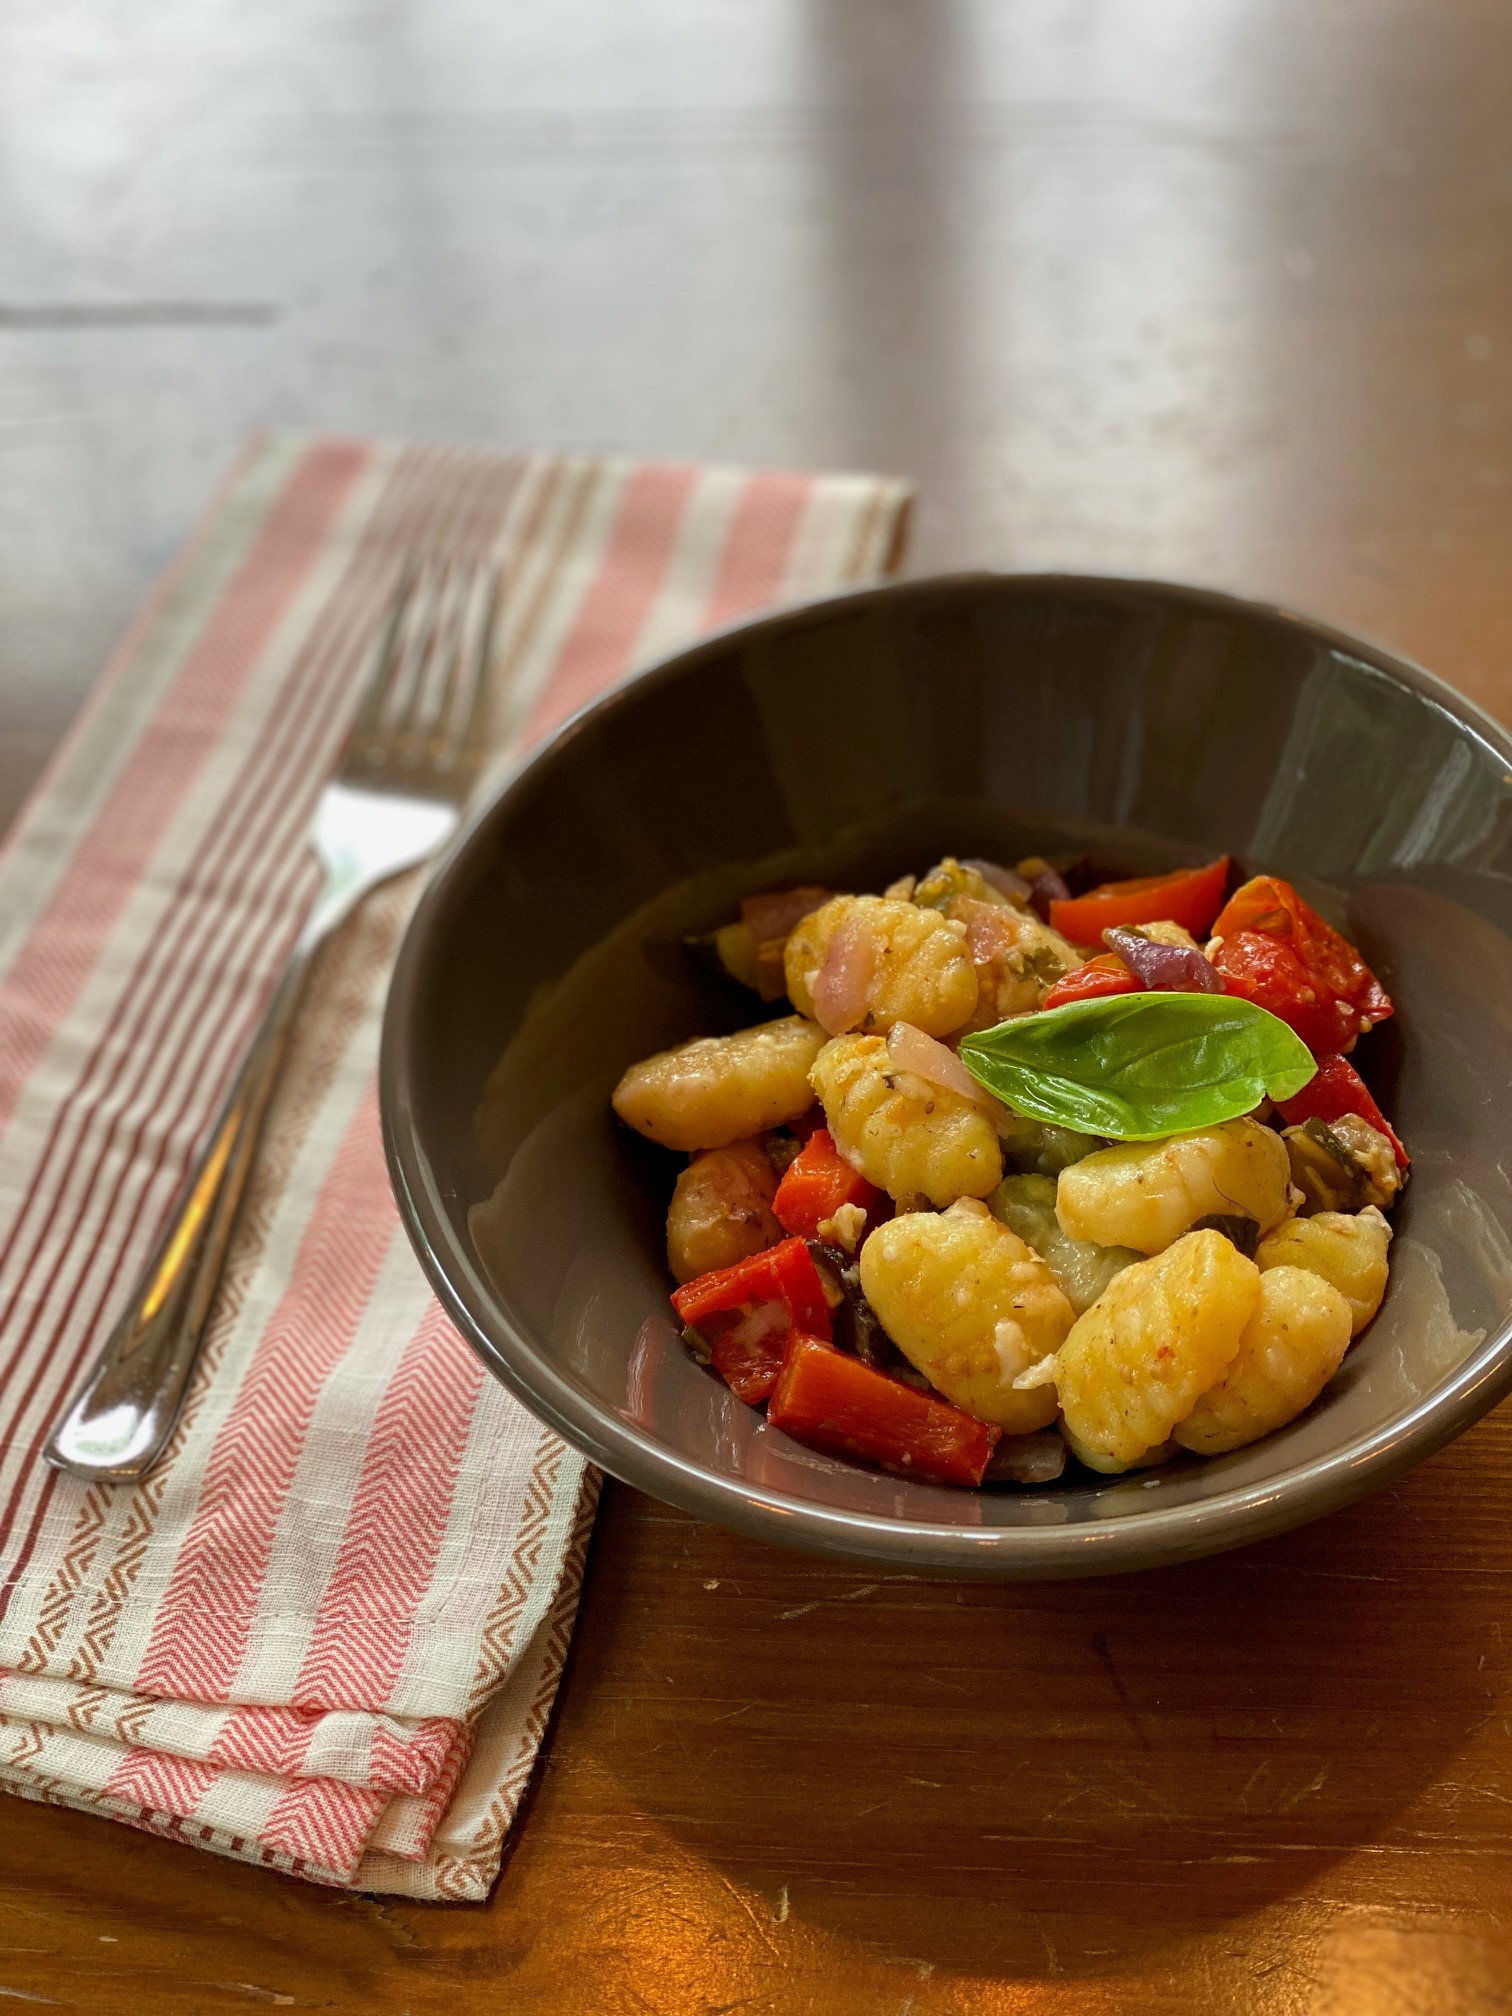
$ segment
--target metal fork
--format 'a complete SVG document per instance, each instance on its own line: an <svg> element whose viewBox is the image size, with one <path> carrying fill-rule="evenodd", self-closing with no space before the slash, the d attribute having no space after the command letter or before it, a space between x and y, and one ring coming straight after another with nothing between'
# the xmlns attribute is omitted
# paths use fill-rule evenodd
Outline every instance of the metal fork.
<svg viewBox="0 0 1512 2016"><path fill-rule="evenodd" d="M265 1117L310 970L318 951L364 896L381 882L427 858L455 829L484 755L490 659L499 588L498 568L415 557L406 562L378 642L376 660L339 768L319 797L309 836L326 878L229 1093L134 1295L43 1454L52 1466L87 1480L128 1481L144 1477L161 1455L180 1413L206 1328Z"/></svg>

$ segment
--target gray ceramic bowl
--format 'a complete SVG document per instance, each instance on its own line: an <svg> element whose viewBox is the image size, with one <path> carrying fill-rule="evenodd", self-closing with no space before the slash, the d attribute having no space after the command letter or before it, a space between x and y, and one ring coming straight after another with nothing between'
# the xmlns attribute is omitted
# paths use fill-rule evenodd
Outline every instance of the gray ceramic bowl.
<svg viewBox="0 0 1512 2016"><path fill-rule="evenodd" d="M392 987L381 1062L384 1126L399 1205L424 1267L463 1335L501 1381L611 1473L708 1518L794 1545L909 1567L988 1577L1063 1576L1149 1566L1236 1545L1313 1518L1396 1476L1475 1420L1512 1386L1512 1202L1506 1152L1512 1109L1512 740L1433 678L1349 637L1269 609L1190 589L1086 579L980 576L900 584L785 612L700 643L581 713L497 793L446 856L412 921ZM1415 1153L1385 1307L1320 1403L1281 1433L1230 1457L1043 1492L964 1494L869 1473L800 1449L689 1361L670 1320L661 1240L671 1161L612 1122L607 1094L627 1062L667 1043L758 1018L756 1006L689 962L681 937L725 919L739 894L800 879L871 888L946 851L1006 858L1071 849L1134 873L1229 853L1292 878L1362 945L1400 1010L1363 1048L1366 1072Z"/></svg>

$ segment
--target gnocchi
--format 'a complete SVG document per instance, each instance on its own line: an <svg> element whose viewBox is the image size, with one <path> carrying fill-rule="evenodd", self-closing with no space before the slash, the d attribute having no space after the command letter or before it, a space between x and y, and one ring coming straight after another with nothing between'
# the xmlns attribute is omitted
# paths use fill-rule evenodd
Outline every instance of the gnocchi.
<svg viewBox="0 0 1512 2016"><path fill-rule="evenodd" d="M805 1017L794 1015L721 1037L704 1037L653 1056L627 1070L612 1095L613 1110L631 1127L661 1145L689 1152L721 1147L800 1118L814 1102L808 1075L825 1042L823 1031Z"/></svg>
<svg viewBox="0 0 1512 2016"><path fill-rule="evenodd" d="M1055 1420L1056 1400L1052 1388L1018 1390L1013 1382L1030 1367L1062 1344L1073 1322L1073 1310L1043 1260L1019 1237L978 1203L962 1200L940 1215L911 1212L877 1229L861 1250L860 1286L885 1330L913 1365L953 1403L1015 1435L1033 1432Z"/></svg>
<svg viewBox="0 0 1512 2016"><path fill-rule="evenodd" d="M668 1264L679 1284L713 1270L728 1267L780 1240L782 1230L771 1209L778 1177L760 1142L747 1140L697 1154L678 1176L667 1218Z"/></svg>
<svg viewBox="0 0 1512 2016"><path fill-rule="evenodd" d="M812 1067L811 1084L823 1107L827 1125L840 1155L863 1176L901 1202L922 1198L939 1207L963 1197L981 1198L993 1190L1002 1176L1002 1165L995 1127L986 1114L959 1094L894 1066L884 1038L853 1035L833 1039L821 1050Z"/></svg>
<svg viewBox="0 0 1512 2016"><path fill-rule="evenodd" d="M1351 1340L1353 1314L1343 1295L1320 1276L1302 1267L1283 1265L1261 1272L1257 1304L1240 1338L1238 1349L1219 1381L1205 1391L1173 1432L1178 1445L1203 1456L1236 1450L1285 1425L1314 1401L1340 1365Z"/></svg>
<svg viewBox="0 0 1512 2016"><path fill-rule="evenodd" d="M1381 1210L1371 1206L1357 1213L1325 1212L1286 1219L1260 1242L1255 1258L1262 1271L1283 1267L1306 1268L1336 1289L1350 1306L1353 1335L1358 1335L1375 1316L1386 1290L1389 1268L1388 1251L1393 1233Z"/></svg>
<svg viewBox="0 0 1512 2016"><path fill-rule="evenodd" d="M966 943L977 975L977 997L971 1019L972 1029L984 1029L1015 1016L1039 1009L1050 987L1080 962L1078 953L1031 912L961 894L948 903L946 915L965 927Z"/></svg>
<svg viewBox="0 0 1512 2016"><path fill-rule="evenodd" d="M1247 1117L1161 1141L1122 1143L1086 1157L1060 1172L1056 1213L1068 1237L1130 1247L1148 1255L1159 1253L1206 1217L1237 1215L1255 1219L1263 1235L1287 1214L1290 1166L1285 1146L1274 1131Z"/></svg>
<svg viewBox="0 0 1512 2016"><path fill-rule="evenodd" d="M1132 1467L1152 1449L1166 1441L1231 1364L1259 1299L1260 1271L1218 1231L1190 1231L1162 1253L1124 1269L1074 1325L1056 1360L1055 1381L1067 1430L1083 1463L1111 1474Z"/></svg>
<svg viewBox="0 0 1512 2016"><path fill-rule="evenodd" d="M968 949L966 928L934 909L887 897L840 895L800 921L786 943L784 962L790 1000L801 1013L816 1017L833 1036L855 1029L884 1034L896 1022L907 1022L938 1038L963 1027L977 1007L977 977Z"/></svg>

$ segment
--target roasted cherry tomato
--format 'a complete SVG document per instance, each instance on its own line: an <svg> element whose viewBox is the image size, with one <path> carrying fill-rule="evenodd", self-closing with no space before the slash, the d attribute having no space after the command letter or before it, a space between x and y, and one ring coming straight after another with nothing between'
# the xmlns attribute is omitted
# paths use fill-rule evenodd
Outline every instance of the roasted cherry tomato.
<svg viewBox="0 0 1512 2016"><path fill-rule="evenodd" d="M1213 924L1216 943L1209 957L1224 979L1226 991L1256 1002L1288 1022L1318 1056L1344 1052L1364 1032L1393 1013L1391 1000L1355 948L1304 902L1290 884L1277 877L1261 876L1240 887Z"/></svg>
<svg viewBox="0 0 1512 2016"><path fill-rule="evenodd" d="M1222 906L1230 863L1227 855L1203 868L1106 883L1079 896L1054 901L1049 905L1051 927L1080 946L1099 944L1106 928L1170 921L1182 925L1197 938L1206 932Z"/></svg>

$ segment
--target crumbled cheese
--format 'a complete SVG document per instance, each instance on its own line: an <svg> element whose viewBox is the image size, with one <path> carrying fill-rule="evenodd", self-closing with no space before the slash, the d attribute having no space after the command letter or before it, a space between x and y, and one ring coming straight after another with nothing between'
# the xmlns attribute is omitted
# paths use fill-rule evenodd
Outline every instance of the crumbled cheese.
<svg viewBox="0 0 1512 2016"><path fill-rule="evenodd" d="M834 1215L821 1221L817 1228L817 1237L826 1243L837 1245L847 1252L855 1252L865 1228L866 1213L863 1207L855 1203L849 1203L840 1207Z"/></svg>

